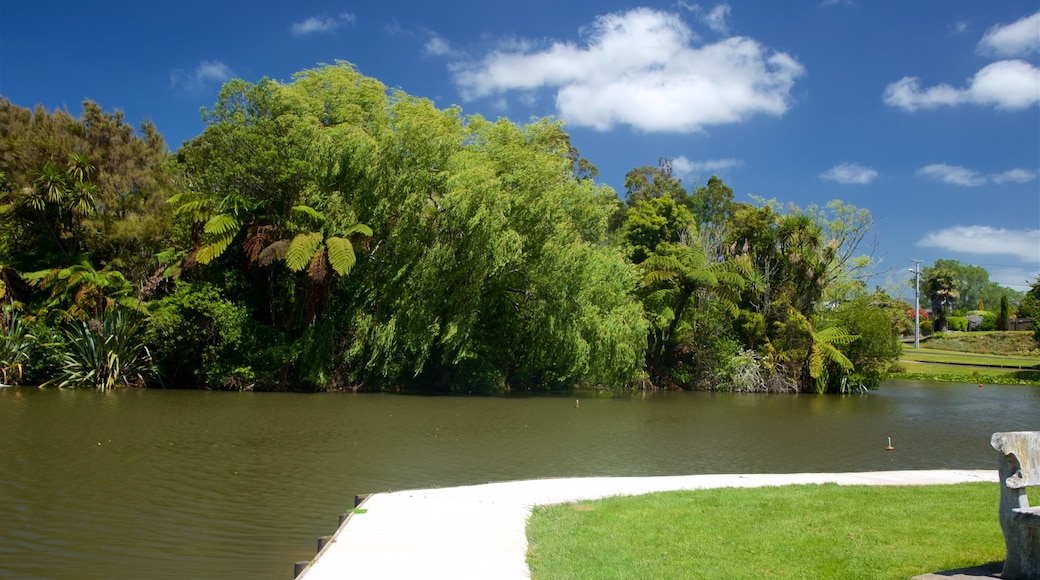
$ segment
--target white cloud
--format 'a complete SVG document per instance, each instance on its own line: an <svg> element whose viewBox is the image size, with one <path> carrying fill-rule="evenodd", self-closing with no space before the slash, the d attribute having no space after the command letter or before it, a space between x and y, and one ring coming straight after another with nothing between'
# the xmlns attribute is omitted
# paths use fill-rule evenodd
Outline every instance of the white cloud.
<svg viewBox="0 0 1040 580"><path fill-rule="evenodd" d="M958 21L951 25L951 32L956 35L962 34L968 31L969 26L969 22L962 20L963 21Z"/></svg>
<svg viewBox="0 0 1040 580"><path fill-rule="evenodd" d="M917 174L939 180L951 184L970 187L983 185L990 182L998 184L1011 183L1027 183L1037 178L1038 175L1036 171L1018 168L987 176L963 167L944 164L932 164L918 169Z"/></svg>
<svg viewBox="0 0 1040 580"><path fill-rule="evenodd" d="M619 124L650 132L700 132L705 126L742 122L757 114L782 115L792 106L790 92L795 80L804 74L804 68L792 56L767 49L751 38L731 37L712 44L694 45L695 36L679 15L640 7L627 12L602 15L583 31L585 45L559 41L538 49L530 42L516 42L512 48L499 48L478 62L458 62L451 67L463 98L470 100L519 91L531 91L547 88L555 90L558 113L569 124L607 130Z"/></svg>
<svg viewBox="0 0 1040 580"><path fill-rule="evenodd" d="M846 184L869 184L880 175L876 170L853 163L846 162L835 166L820 175L820 178Z"/></svg>
<svg viewBox="0 0 1040 580"><path fill-rule="evenodd" d="M701 21L713 31L720 34L729 34L729 27L727 21L731 11L730 5L724 3L716 6L708 12L698 4L690 4L681 0L677 3L682 6L698 17Z"/></svg>
<svg viewBox="0 0 1040 580"><path fill-rule="evenodd" d="M967 88L958 89L944 83L922 90L917 77L906 77L886 87L883 96L884 103L907 111L965 104L992 105L999 109L1016 110L1027 108L1040 101L1040 69L1022 60L1006 60L989 64L974 75Z"/></svg>
<svg viewBox="0 0 1040 580"><path fill-rule="evenodd" d="M935 179L947 183L963 186L971 187L983 185L987 182L987 178L972 170L963 167L944 164L931 164L917 170L917 174Z"/></svg>
<svg viewBox="0 0 1040 580"><path fill-rule="evenodd" d="M1040 11L1031 15L1023 17L1011 24L994 26L983 36L978 45L978 51L983 54L1006 57L1011 56L1022 56L1034 52L1040 51Z"/></svg>
<svg viewBox="0 0 1040 580"><path fill-rule="evenodd" d="M219 84L231 79L234 75L232 69L227 65L219 61L203 61L192 71L186 71L182 69L174 69L170 74L171 86L180 91L187 92L199 92L211 84Z"/></svg>
<svg viewBox="0 0 1040 580"><path fill-rule="evenodd" d="M674 172L679 176L684 177L692 174L696 172L714 172L735 167L739 167L743 165L743 161L731 158L701 161L692 161L684 156L680 156L672 160L672 167Z"/></svg>
<svg viewBox="0 0 1040 580"><path fill-rule="evenodd" d="M423 52L428 55L437 56L441 56L450 55L452 52L449 42L441 36L432 33L424 48Z"/></svg>
<svg viewBox="0 0 1040 580"><path fill-rule="evenodd" d="M1026 183L1036 179L1038 172L1017 168L992 176L992 180L997 184L1001 184L1009 182L1018 183Z"/></svg>
<svg viewBox="0 0 1040 580"><path fill-rule="evenodd" d="M352 24L357 20L353 14L344 12L335 17L325 17L327 16L316 17L312 16L300 22L295 23L290 26L290 31L293 36L300 37L316 33L331 32L338 28L344 24Z"/></svg>
<svg viewBox="0 0 1040 580"><path fill-rule="evenodd" d="M853 6L855 3L850 0L824 0L820 3L820 7L828 7L832 6L841 5Z"/></svg>
<svg viewBox="0 0 1040 580"><path fill-rule="evenodd" d="M920 247L935 247L954 252L977 254L1010 255L1015 256L1025 262L1036 263L1040 262L1040 229L1032 230L1010 230L988 226L957 226L930 233L916 243Z"/></svg>

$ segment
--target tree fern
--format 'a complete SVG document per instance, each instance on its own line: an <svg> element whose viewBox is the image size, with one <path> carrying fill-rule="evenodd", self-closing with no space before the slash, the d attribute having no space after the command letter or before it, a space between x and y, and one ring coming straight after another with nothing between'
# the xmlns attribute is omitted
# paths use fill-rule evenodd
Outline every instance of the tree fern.
<svg viewBox="0 0 1040 580"><path fill-rule="evenodd" d="M293 271L299 271L307 267L317 250L321 247L324 236L321 232L312 232L299 234L293 239L288 248L285 255L285 262L288 268Z"/></svg>
<svg viewBox="0 0 1040 580"><path fill-rule="evenodd" d="M334 271L341 276L348 274L357 261L353 247L349 239L340 237L330 237L325 242L328 253L328 259Z"/></svg>

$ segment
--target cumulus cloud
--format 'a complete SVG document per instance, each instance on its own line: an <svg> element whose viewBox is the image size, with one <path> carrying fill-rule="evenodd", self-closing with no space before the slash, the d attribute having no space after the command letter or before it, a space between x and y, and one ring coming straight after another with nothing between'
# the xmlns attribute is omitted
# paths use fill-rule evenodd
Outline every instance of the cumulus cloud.
<svg viewBox="0 0 1040 580"><path fill-rule="evenodd" d="M820 174L820 178L846 184L859 184L863 185L868 184L875 180L880 175L877 171L871 168L862 166L858 164L845 162L837 165L825 172Z"/></svg>
<svg viewBox="0 0 1040 580"><path fill-rule="evenodd" d="M938 180L947 183L963 186L971 187L983 185L987 182L986 177L972 170L963 167L944 164L931 164L917 170L917 174Z"/></svg>
<svg viewBox="0 0 1040 580"><path fill-rule="evenodd" d="M1017 168L992 176L992 180L997 184L1001 184L1010 182L1015 183L1026 183L1036 179L1038 172Z"/></svg>
<svg viewBox="0 0 1040 580"><path fill-rule="evenodd" d="M993 26L983 37L978 44L978 51L982 54L1000 56L998 57L1021 56L1040 51L1040 11L1031 15L1026 16L1010 24Z"/></svg>
<svg viewBox="0 0 1040 580"><path fill-rule="evenodd" d="M692 161L684 156L680 156L672 160L672 167L674 172L680 176L686 176L701 172L715 172L726 169L743 166L743 161L736 159L730 158L700 161Z"/></svg>
<svg viewBox="0 0 1040 580"><path fill-rule="evenodd" d="M998 174L986 175L964 167L944 164L931 164L918 169L917 174L951 184L969 187L979 186L992 182L997 184L1012 183L1026 183L1037 178L1037 172L1019 168L1012 169Z"/></svg>
<svg viewBox="0 0 1040 580"><path fill-rule="evenodd" d="M791 107L791 89L796 79L805 73L801 64L788 54L769 50L751 38L731 37L712 44L696 45L695 36L679 15L641 7L627 12L602 15L583 31L584 44L562 41L539 45L528 41L513 41L512 46L495 50L478 62L457 62L451 68L463 98L468 100L543 89L555 90L555 103L561 117L572 125L607 130L622 124L647 132L697 132L707 126L742 122L757 114L780 116Z"/></svg>
<svg viewBox="0 0 1040 580"><path fill-rule="evenodd" d="M219 61L202 61L194 70L188 71L181 69L176 69L170 72L171 85L174 89L185 92L198 92L213 84L220 84L232 78L234 74L229 66Z"/></svg>
<svg viewBox="0 0 1040 580"><path fill-rule="evenodd" d="M883 95L883 103L908 111L966 104L990 105L1000 109L1017 110L1028 108L1040 101L1040 69L1023 60L1005 60L990 64L975 74L966 88L956 88L946 84L942 84L921 90L918 77L906 77L887 86Z"/></svg>
<svg viewBox="0 0 1040 580"><path fill-rule="evenodd" d="M1010 255L1015 256L1025 262L1036 263L1040 262L1040 229L1032 230L1011 230L979 225L957 226L930 233L917 242L918 246L939 248L954 252L977 254Z"/></svg>
<svg viewBox="0 0 1040 580"><path fill-rule="evenodd" d="M331 32L345 24L352 24L357 20L353 14L344 12L335 17L319 16L312 16L300 22L295 23L290 26L290 31L293 36L301 37L317 33Z"/></svg>

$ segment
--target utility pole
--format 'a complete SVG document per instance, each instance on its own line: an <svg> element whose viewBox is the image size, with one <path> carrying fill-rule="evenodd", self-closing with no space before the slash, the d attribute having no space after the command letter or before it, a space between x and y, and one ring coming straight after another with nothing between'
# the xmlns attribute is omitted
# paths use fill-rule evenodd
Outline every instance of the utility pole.
<svg viewBox="0 0 1040 580"><path fill-rule="evenodd" d="M915 327L914 348L919 350L920 326L919 314L920 310L919 297L920 264L920 260L912 260L915 264L915 268L908 271L915 274L915 304L914 315Z"/></svg>

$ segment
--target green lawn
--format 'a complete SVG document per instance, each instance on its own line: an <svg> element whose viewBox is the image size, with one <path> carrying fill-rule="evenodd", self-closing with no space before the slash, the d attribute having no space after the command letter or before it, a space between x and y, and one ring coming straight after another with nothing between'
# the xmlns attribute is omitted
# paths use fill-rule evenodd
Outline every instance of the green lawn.
<svg viewBox="0 0 1040 580"><path fill-rule="evenodd" d="M968 353L928 348L915 349L904 344L901 361L912 361L996 367L1003 368L1026 369L1040 369L1040 357L1012 356L989 354Z"/></svg>
<svg viewBox="0 0 1040 580"><path fill-rule="evenodd" d="M1017 332L974 332L970 333L947 333L941 337L933 337L921 342L922 348L914 349L912 343L904 342L899 364L890 369L889 378L896 378L956 382L986 382L990 383L1040 385L1040 361L1031 333Z"/></svg>
<svg viewBox="0 0 1040 580"><path fill-rule="evenodd" d="M533 579L800 578L908 578L914 575L1002 561L1005 549L997 517L999 487L994 482L926 487L802 486L673 492L535 508L527 528L529 547L527 558Z"/></svg>

